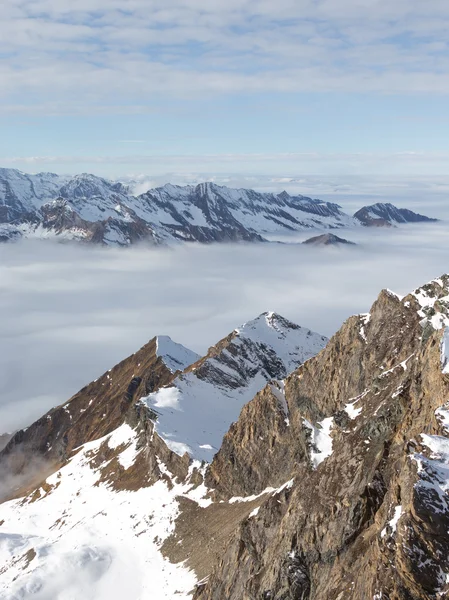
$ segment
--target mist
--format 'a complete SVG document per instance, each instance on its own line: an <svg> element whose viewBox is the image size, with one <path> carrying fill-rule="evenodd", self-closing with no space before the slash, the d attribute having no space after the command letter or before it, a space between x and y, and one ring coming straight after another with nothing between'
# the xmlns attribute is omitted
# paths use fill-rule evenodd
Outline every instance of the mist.
<svg viewBox="0 0 449 600"><path fill-rule="evenodd" d="M29 424L52 407L65 401L82 387L158 334L165 334L201 354L236 327L267 310L274 310L295 322L327 336L332 335L349 315L368 311L381 289L387 287L403 295L449 269L447 223L411 225L395 229L375 230L361 229L338 232L342 236L357 242L358 247L318 248L293 243L311 236L310 232L282 238L285 243L242 245L182 245L169 249L132 248L127 250L86 247L42 241L25 241L0 246L0 433L12 431Z"/></svg>

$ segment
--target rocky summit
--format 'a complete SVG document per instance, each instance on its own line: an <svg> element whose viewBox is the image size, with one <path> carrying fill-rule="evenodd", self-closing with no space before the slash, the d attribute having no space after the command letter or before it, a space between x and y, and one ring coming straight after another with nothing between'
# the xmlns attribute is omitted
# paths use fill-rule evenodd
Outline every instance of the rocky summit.
<svg viewBox="0 0 449 600"><path fill-rule="evenodd" d="M449 275L445 275L402 297L383 289L369 313L350 317L330 340L273 313L265 313L230 333L201 357L160 335L28 428L16 433L0 453L2 503L0 507L0 597L14 599L71 597L105 600L113 597L200 600L441 600L449 594Z"/></svg>
<svg viewBox="0 0 449 600"><path fill-rule="evenodd" d="M0 169L0 241L12 241L25 238L71 241L121 247L139 243L153 246L187 242L263 242L268 235L318 229L337 229L372 224L371 214L378 210L374 207L366 207L353 216L346 214L338 204L287 192L275 193L263 193L248 189L234 189L208 182L195 185L179 186L168 184L134 196L132 185L106 179L90 174L63 176L52 173L27 174L13 169ZM409 211L392 207L393 211L382 211L382 222L403 222L420 220Z"/></svg>

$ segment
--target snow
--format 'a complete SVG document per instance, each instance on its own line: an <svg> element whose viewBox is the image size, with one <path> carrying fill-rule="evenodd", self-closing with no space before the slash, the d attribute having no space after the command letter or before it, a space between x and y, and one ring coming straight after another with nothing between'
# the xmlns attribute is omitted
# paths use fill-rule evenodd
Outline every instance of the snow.
<svg viewBox="0 0 449 600"><path fill-rule="evenodd" d="M353 402L345 405L344 409L345 411L348 415L351 420L355 419L359 416L362 411L362 407L357 408L353 408L356 403L357 402Z"/></svg>
<svg viewBox="0 0 449 600"><path fill-rule="evenodd" d="M445 375L449 373L449 327L445 327L442 338L441 345L441 363L442 371Z"/></svg>
<svg viewBox="0 0 449 600"><path fill-rule="evenodd" d="M171 385L162 388L142 399L145 404L157 413L156 431L172 450L182 455L187 451L193 458L210 462L221 445L222 439L229 427L238 417L243 406L255 396L273 377L266 370L267 362L277 369L282 377L286 376L306 360L313 356L324 347L328 339L305 328L301 328L272 312L268 312L236 329L233 338L219 354L205 359L194 370L178 375ZM281 407L286 410L286 403Z"/></svg>
<svg viewBox="0 0 449 600"><path fill-rule="evenodd" d="M415 353L413 353L403 361L400 363L387 370L382 372L379 376L379 378L384 378L389 374L395 371L396 369L401 368L405 371L407 370L407 364L409 360L413 357Z"/></svg>
<svg viewBox="0 0 449 600"><path fill-rule="evenodd" d="M367 314L360 314L359 316L361 321L360 330L360 335L366 343L367 339L365 329L368 324L369 323L371 318L371 314L369 313L365 313Z"/></svg>
<svg viewBox="0 0 449 600"><path fill-rule="evenodd" d="M429 282L428 286L432 286L431 292L424 286L414 291L412 295L416 298L420 307L418 311L418 315L423 318L423 323L429 322L435 330L440 330L449 325L449 317L448 310L443 308L449 306L449 291L441 279L436 279ZM433 290L435 284L441 289Z"/></svg>
<svg viewBox="0 0 449 600"><path fill-rule="evenodd" d="M132 223L138 219L145 221L157 239L174 243L177 238L195 239L195 233L188 233L189 226L222 232L224 226L230 229L245 229L250 232L273 234L287 230L327 229L348 226L360 226L360 222L341 211L337 205L301 196L291 196L285 192L279 194L261 193L248 189L233 189L207 182L194 186L177 186L169 184L150 190L139 196L132 195L129 188L87 173L72 176L60 176L49 173L28 175L12 169L0 169L0 204L8 203L13 207L15 219L31 214L41 220L40 209L42 205L60 197L67 201L67 206L84 220L91 223L111 219L120 222ZM33 235L40 237L48 237L48 229L31 225L22 230L9 224L1 228L11 238ZM112 245L127 245L130 241L119 233L120 228L109 225L105 242ZM80 239L81 233L72 232L71 238ZM54 229L52 235L59 235Z"/></svg>
<svg viewBox="0 0 449 600"><path fill-rule="evenodd" d="M311 445L310 455L312 464L315 469L328 457L332 454L332 450L333 442L330 434L334 423L333 417L329 417L324 419L315 426L310 423L307 419L303 419L303 423L307 429L309 429L311 433L310 439Z"/></svg>
<svg viewBox="0 0 449 600"><path fill-rule="evenodd" d="M42 496L38 500L22 499L10 501L0 505L0 552L0 563L4 570L0 579L0 597L10 600L52 600L56 599L111 600L122 598L151 598L155 600L188 600L196 579L196 575L183 564L173 564L163 558L160 549L162 542L172 533L179 510L177 496L184 496L206 507L212 501L203 497L207 491L204 485L194 489L190 483L178 484L173 479L169 485L162 479L150 487L132 491L115 491L100 481L101 473L94 465L96 452L105 441L113 449L124 443L131 443L125 453L135 449L135 439L129 426L123 425L110 435L82 446L68 464L48 478L49 491L40 490ZM118 459L122 462L125 457L123 452ZM124 461L129 465L131 455Z"/></svg>
<svg viewBox="0 0 449 600"><path fill-rule="evenodd" d="M389 520L388 524L391 529L393 535L396 531L398 522L402 514L402 507L403 506L399 505L395 507L394 511L394 515L390 521ZM386 534L387 532L387 528L384 528L381 533L381 537L383 538Z"/></svg>
<svg viewBox="0 0 449 600"><path fill-rule="evenodd" d="M245 497L232 497L229 501L230 505L231 504L243 502L252 502L268 494L275 495L281 493L285 489L292 489L294 482L294 477L286 482L278 488L268 487L258 494Z"/></svg>
<svg viewBox="0 0 449 600"><path fill-rule="evenodd" d="M200 356L182 345L175 342L168 336L157 336L156 341L156 352L157 356L161 357L170 371L174 372L178 370L182 371L195 362L200 359Z"/></svg>

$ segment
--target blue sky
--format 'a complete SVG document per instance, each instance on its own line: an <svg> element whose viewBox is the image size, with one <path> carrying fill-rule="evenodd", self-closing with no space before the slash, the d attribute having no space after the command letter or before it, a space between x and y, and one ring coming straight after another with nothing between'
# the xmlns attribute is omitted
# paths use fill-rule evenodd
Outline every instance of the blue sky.
<svg viewBox="0 0 449 600"><path fill-rule="evenodd" d="M326 177L339 175L432 176L447 174L449 161L449 76L449 53L448 49L449 3L445 0L281 0L77 0L5 0L0 27L0 164L30 171L49 170L60 172L90 171L112 177L144 173L156 177L200 174L205 177L222 174L286 177L314 174Z"/></svg>

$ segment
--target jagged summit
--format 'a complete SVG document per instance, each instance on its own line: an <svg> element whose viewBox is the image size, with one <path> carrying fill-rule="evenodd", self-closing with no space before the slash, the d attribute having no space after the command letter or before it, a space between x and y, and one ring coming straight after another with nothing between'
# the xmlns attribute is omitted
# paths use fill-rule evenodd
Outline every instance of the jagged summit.
<svg viewBox="0 0 449 600"><path fill-rule="evenodd" d="M237 417L243 405L271 379L282 379L300 364L321 350L327 342L327 338L295 324L273 312L266 312L236 329L210 349L207 354L166 386L159 389L145 398L142 402L157 413L156 431L172 450L182 455L186 452L194 458L209 461L220 446L222 438L230 425Z"/></svg>
<svg viewBox="0 0 449 600"><path fill-rule="evenodd" d="M49 173L31 175L12 169L0 169L0 239L5 240L33 237L80 240L87 242L123 246L144 241L154 244L193 241L205 243L231 241L262 242L266 234L301 230L328 229L360 225L359 221L343 212L338 204L287 193L263 193L248 189L234 189L211 182L182 186L169 184L149 190L143 194L134 197L129 185L86 173L73 176L61 176ZM47 218L53 199L64 198L74 212L75 224Z"/></svg>

